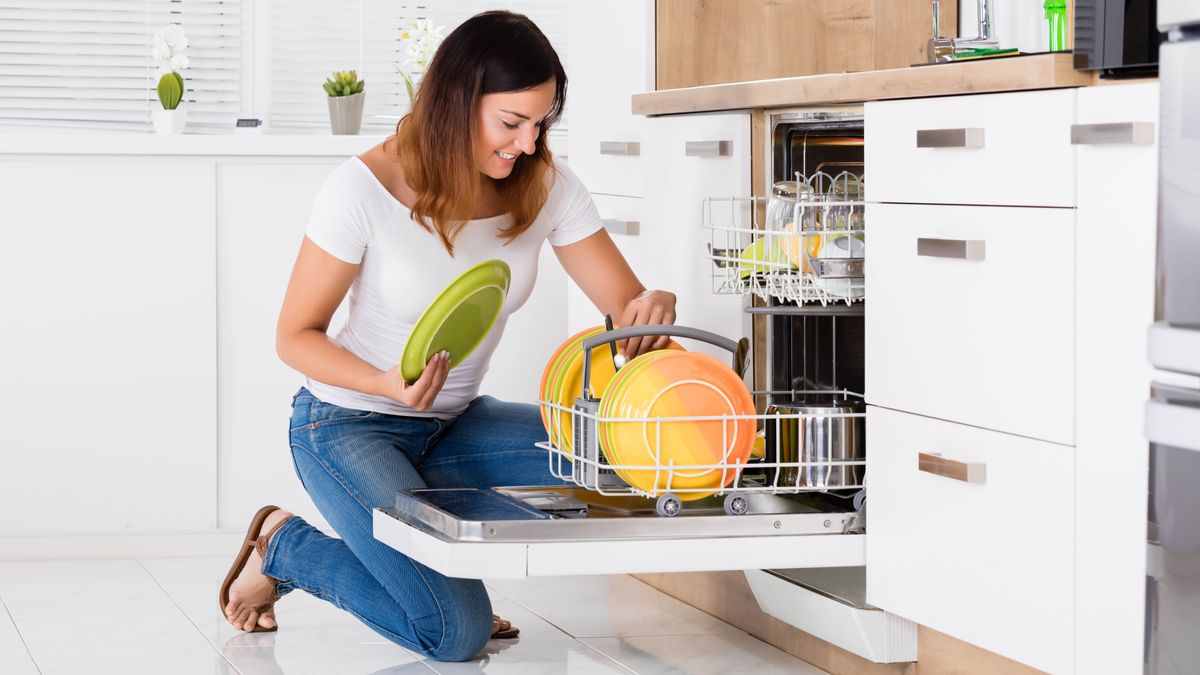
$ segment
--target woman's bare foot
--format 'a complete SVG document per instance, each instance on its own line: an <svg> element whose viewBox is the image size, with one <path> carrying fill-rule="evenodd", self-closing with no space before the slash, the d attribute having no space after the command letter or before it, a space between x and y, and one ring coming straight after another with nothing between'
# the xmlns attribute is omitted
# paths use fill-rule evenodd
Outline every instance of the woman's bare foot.
<svg viewBox="0 0 1200 675"><path fill-rule="evenodd" d="M257 551L252 550L244 567L229 589L229 603L225 609L226 618L234 628L244 631L251 631L258 625L268 629L277 625L274 613L275 585L270 578L261 572L262 560ZM261 532L268 532L278 523L292 516L290 512L280 509L267 516L261 528Z"/></svg>

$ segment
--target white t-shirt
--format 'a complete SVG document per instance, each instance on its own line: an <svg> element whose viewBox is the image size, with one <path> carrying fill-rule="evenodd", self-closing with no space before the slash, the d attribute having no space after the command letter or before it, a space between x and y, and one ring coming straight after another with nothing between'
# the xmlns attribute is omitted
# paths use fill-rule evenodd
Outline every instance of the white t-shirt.
<svg viewBox="0 0 1200 675"><path fill-rule="evenodd" d="M430 410L420 412L387 398L334 386L308 378L307 387L319 400L347 408L413 416L451 418L461 413L474 398L510 315L525 303L535 284L540 249L547 240L554 246L569 245L597 232L603 225L593 200L578 178L559 161L550 175L548 199L529 229L507 244L496 232L511 225L511 214L469 221L453 240L455 252L451 258L436 233L428 232L410 217L410 210L387 191L365 164L356 156L334 170L317 194L305 235L314 243L338 259L360 266L350 289L349 320L333 339L347 350L383 371L397 365L409 334L428 304L452 281L472 265L495 257L509 264L512 282L496 322L484 341L463 362L453 368Z"/></svg>

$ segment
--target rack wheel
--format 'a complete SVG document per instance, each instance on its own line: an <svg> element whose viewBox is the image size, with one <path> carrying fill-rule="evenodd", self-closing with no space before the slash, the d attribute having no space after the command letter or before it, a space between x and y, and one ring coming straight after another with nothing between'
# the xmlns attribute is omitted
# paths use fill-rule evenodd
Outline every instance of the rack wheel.
<svg viewBox="0 0 1200 675"><path fill-rule="evenodd" d="M679 498L673 494L667 493L658 497L656 504L656 510L659 515L665 517L673 517L679 514L682 508L681 502Z"/></svg>
<svg viewBox="0 0 1200 675"><path fill-rule="evenodd" d="M747 498L743 495L729 494L725 496L724 505L724 509L727 514L732 516L743 515L748 512L749 506Z"/></svg>
<svg viewBox="0 0 1200 675"><path fill-rule="evenodd" d="M865 490L860 490L854 494L853 499L853 506L856 511L862 511L866 499Z"/></svg>

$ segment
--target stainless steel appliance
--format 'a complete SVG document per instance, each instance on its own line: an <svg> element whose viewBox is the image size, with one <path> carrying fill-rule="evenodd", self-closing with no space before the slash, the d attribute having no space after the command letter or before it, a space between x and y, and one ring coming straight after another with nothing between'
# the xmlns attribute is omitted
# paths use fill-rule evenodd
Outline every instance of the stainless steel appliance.
<svg viewBox="0 0 1200 675"><path fill-rule="evenodd" d="M1195 257L1200 248L1200 4L1190 0L1159 0L1159 27L1169 35L1160 52L1160 176L1156 320L1149 333L1149 354L1152 365L1185 386L1156 383L1146 409L1146 432L1150 445L1145 672L1162 675L1200 672L1200 527L1200 387L1195 376L1200 376L1200 274Z"/></svg>

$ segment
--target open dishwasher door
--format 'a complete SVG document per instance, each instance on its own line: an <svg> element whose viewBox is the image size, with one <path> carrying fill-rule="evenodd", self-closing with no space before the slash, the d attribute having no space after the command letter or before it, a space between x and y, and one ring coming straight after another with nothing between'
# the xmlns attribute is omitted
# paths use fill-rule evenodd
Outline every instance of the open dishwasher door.
<svg viewBox="0 0 1200 675"><path fill-rule="evenodd" d="M604 495L575 486L400 490L394 506L374 510L374 534L376 539L444 575L467 578L518 578L537 576L860 566L865 561L862 517L851 496L814 492L793 495L749 494L749 511L742 515L726 515L719 497L693 501L676 517L658 517L653 500L630 495Z"/></svg>

